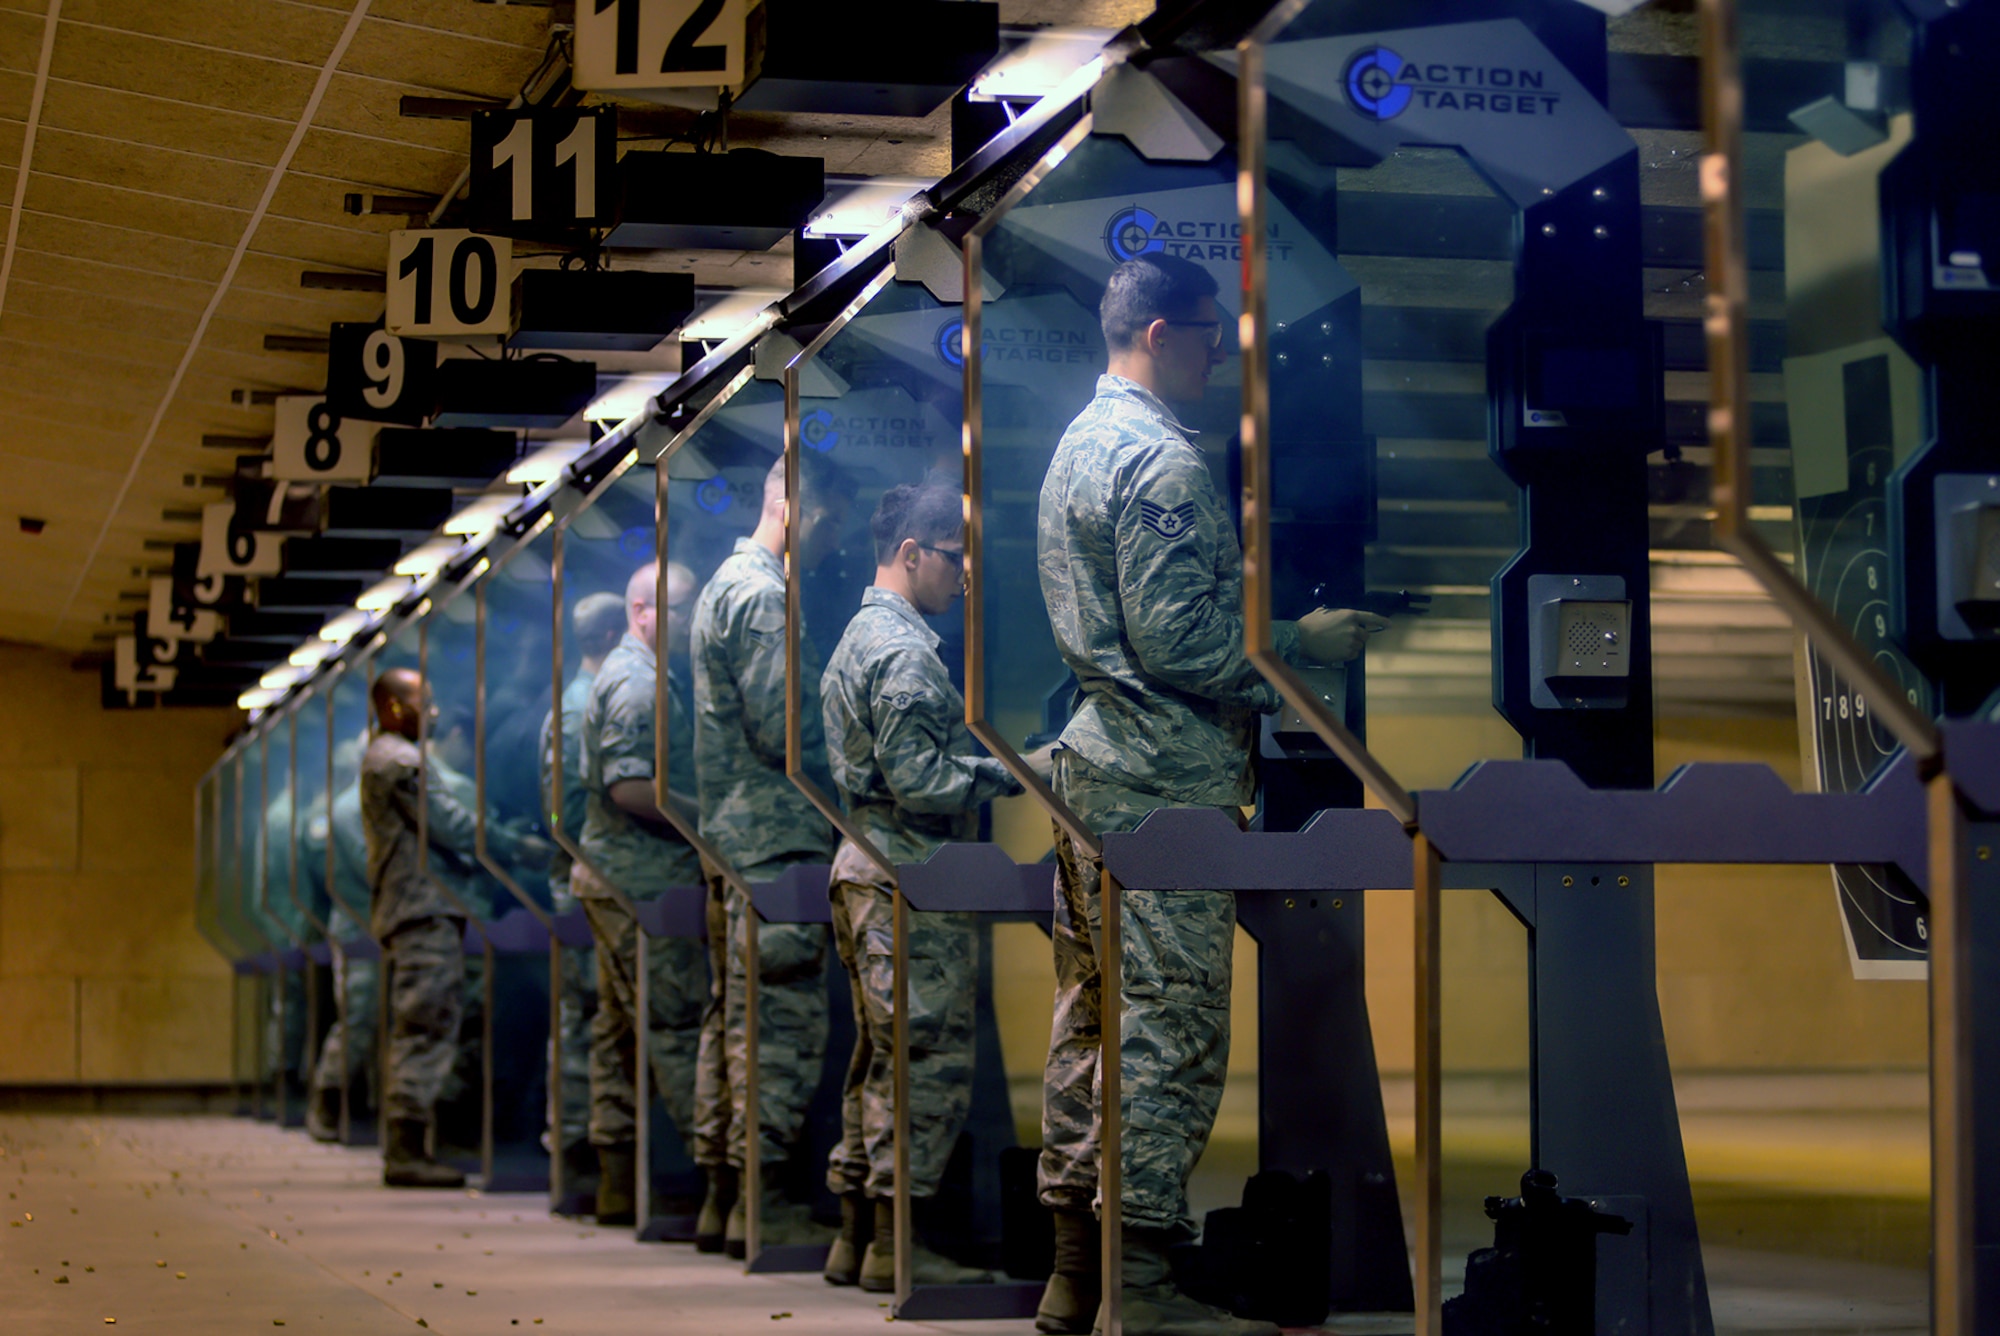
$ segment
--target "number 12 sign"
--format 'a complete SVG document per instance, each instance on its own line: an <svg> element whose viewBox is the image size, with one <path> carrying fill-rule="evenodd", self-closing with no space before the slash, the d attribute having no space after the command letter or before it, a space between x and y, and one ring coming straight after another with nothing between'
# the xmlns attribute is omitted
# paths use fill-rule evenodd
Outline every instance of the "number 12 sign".
<svg viewBox="0 0 2000 1336"><path fill-rule="evenodd" d="M748 0L576 0L573 80L578 89L632 92L676 88L733 86L744 80Z"/></svg>
<svg viewBox="0 0 2000 1336"><path fill-rule="evenodd" d="M451 339L505 338L511 327L512 242L460 229L398 230L390 234L388 280L385 320L387 332L394 336Z"/></svg>

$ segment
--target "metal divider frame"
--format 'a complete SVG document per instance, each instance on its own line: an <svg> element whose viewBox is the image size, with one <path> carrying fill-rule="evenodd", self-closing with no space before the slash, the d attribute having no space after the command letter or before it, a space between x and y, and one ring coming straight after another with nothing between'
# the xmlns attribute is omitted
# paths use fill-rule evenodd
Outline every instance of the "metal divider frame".
<svg viewBox="0 0 2000 1336"><path fill-rule="evenodd" d="M290 784L287 819L289 891L294 906L308 929L330 944L328 925L313 912L309 897L303 894L300 885L298 775L299 771L298 714L307 702L319 693L319 683L315 681L296 694L283 711L288 732L288 749ZM307 1068L303 1083L308 1106L311 1100L311 1072L315 1038L318 1028L318 1004L317 965L306 942L299 944L304 958L305 1027L300 1058Z"/></svg>
<svg viewBox="0 0 2000 1336"><path fill-rule="evenodd" d="M482 556L465 582L473 587L475 610L474 780L477 809L475 813L475 856L477 861L547 933L550 972L549 1031L545 1076L551 1109L559 1107L562 1053L560 1016L562 949L553 920L490 852L487 838L488 816L486 765L486 727L488 695L486 641L488 621L487 592L490 582L508 562L553 522L545 512L515 538L506 551L496 556ZM549 1196L552 1204L563 1199L565 1168L560 1141L560 1114L551 1119L555 1132L550 1149ZM491 1029L491 1011L489 1006L486 1028Z"/></svg>
<svg viewBox="0 0 2000 1336"><path fill-rule="evenodd" d="M1748 312L1750 296L1745 214L1744 105L1736 0L1702 0L1698 6L1704 151L1700 177L1708 280L1704 318L1711 388L1708 418L1716 537L1856 691L1919 765L1927 791L1930 821L1929 1052L1931 1121L1932 1331L1952 1336L1976 1330L1977 1261L1974 1245L1973 1008L1968 867L1963 857L1964 816L1960 791L1949 773L1942 732L1879 669L1873 657L1765 545L1750 522L1752 443Z"/></svg>
<svg viewBox="0 0 2000 1336"><path fill-rule="evenodd" d="M850 820L836 797L823 791L809 774L803 754L802 685L801 679L802 574L795 559L802 516L799 452L801 447L799 395L800 368L814 357L896 277L893 258L812 340L788 361L784 370L785 549L786 597L786 775L843 837L848 839L892 882L893 986L897 1003L892 1016L893 1045L898 1058L893 1067L894 1141L893 1251L895 1307L907 1301L911 1291L911 1210L908 1177L908 1069L902 1058L906 1049L907 909L896 865Z"/></svg>
<svg viewBox="0 0 2000 1336"><path fill-rule="evenodd" d="M274 951L277 1030L272 1082L277 1125L285 1127L289 1113L289 1086L285 1071L291 1004L288 957L297 954L303 992L310 993L306 983L310 966L304 932L293 932L283 917L272 909L274 891L271 881L268 816L272 798L271 742L280 727L290 724L296 700L290 700L282 710L269 710L256 726L260 788L256 825L258 902L272 922L284 930L287 944ZM295 848L288 851L286 896L297 905ZM288 822L288 835L295 839L295 823ZM287 766L286 784L289 791L290 774Z"/></svg>
<svg viewBox="0 0 2000 1336"><path fill-rule="evenodd" d="M1002 220L1091 134L1095 115L1087 111L1001 198L969 231L962 244L965 268L961 344L964 373L964 426L967 600L965 687L967 727L1052 817L1082 853L1099 862L1101 930L1097 950L1103 986L1117 1002L1113 1020L1101 1026L1099 1190L1102 1246L1102 1336L1122 1336L1122 1087L1121 1074L1122 972L1121 889L1102 865L1102 840L1045 783L986 715L985 669L984 530L982 471L983 421L982 370L983 242ZM1105 971L1117 970L1115 990Z"/></svg>
<svg viewBox="0 0 2000 1336"><path fill-rule="evenodd" d="M259 1118L265 1116L264 1078L269 1055L264 1051L269 1037L270 990L276 988L282 1040L283 971L283 944L266 931L266 925L259 920L265 874L261 835L265 775L261 760L264 738L263 720L253 723L241 739L236 752L235 825L239 893L242 898L245 922L264 948L260 955L264 968L257 972L263 983L257 1006L255 1032L255 1072L253 1081ZM250 796L247 791L246 772L253 750L259 752L257 808L254 828L248 810ZM281 1100L274 1081L271 1092L270 1116L276 1121L282 1118Z"/></svg>
<svg viewBox="0 0 2000 1336"><path fill-rule="evenodd" d="M754 366L746 366L733 375L651 459L655 472L656 606L665 607L669 540L668 470L671 459L755 376ZM655 805L696 851L704 866L711 869L749 902L753 900L750 884L735 866L701 835L698 824L667 800L666 778L669 773L668 729L655 723ZM761 1156L752 1152L761 1118L756 1081L746 1080L745 1159L739 1189L745 1208L745 1269L754 1264L761 1250ZM746 920L746 1017L754 1018L758 1014L757 920L753 909ZM666 692L667 674L656 673L656 720L666 719L670 704ZM756 1068L758 1025L746 1025L746 1062ZM664 664L664 620L656 624L655 658ZM644 987L645 967L641 957L640 986Z"/></svg>
<svg viewBox="0 0 2000 1336"><path fill-rule="evenodd" d="M1412 837L1415 932L1415 1098L1417 1203L1414 1257L1417 1336L1438 1336L1442 1332L1441 1031L1441 864L1436 850L1420 829L1415 799L1278 654L1269 609L1272 498L1269 444L1270 399L1265 367L1269 352L1268 289L1264 147L1267 107L1263 57L1265 46L1312 2L1308 0L1284 0L1251 30L1238 45L1238 202L1244 230L1244 289L1238 336L1242 347L1243 409L1241 432L1245 650L1253 665Z"/></svg>

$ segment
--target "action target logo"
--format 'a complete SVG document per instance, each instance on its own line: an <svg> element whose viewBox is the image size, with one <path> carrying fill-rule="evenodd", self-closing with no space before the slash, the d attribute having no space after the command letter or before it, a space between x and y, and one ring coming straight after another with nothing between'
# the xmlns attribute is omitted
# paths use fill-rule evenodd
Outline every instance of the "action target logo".
<svg viewBox="0 0 2000 1336"><path fill-rule="evenodd" d="M636 525L622 531L618 540L618 548L623 556L635 560L652 554L655 544L654 532L650 526Z"/></svg>
<svg viewBox="0 0 2000 1336"><path fill-rule="evenodd" d="M1348 101L1363 115L1377 121L1392 119L1408 108L1413 96L1413 88L1408 84L1397 81L1404 71L1406 62L1402 56L1387 47L1373 45L1357 53L1348 64L1343 81Z"/></svg>
<svg viewBox="0 0 2000 1336"><path fill-rule="evenodd" d="M963 348L964 320L954 318L941 325L936 336L936 350L944 364L961 369L965 363Z"/></svg>
<svg viewBox="0 0 2000 1336"><path fill-rule="evenodd" d="M699 509L713 516L720 516L730 508L733 498L728 484L718 475L702 481L695 490L695 502Z"/></svg>
<svg viewBox="0 0 2000 1336"><path fill-rule="evenodd" d="M801 442L809 448L821 453L830 452L840 441L840 432L834 428L832 415L828 410L820 409L803 416L800 428Z"/></svg>
<svg viewBox="0 0 2000 1336"><path fill-rule="evenodd" d="M1131 205L1113 215L1106 226L1103 239L1107 253L1114 262L1122 264L1143 255L1163 253L1166 249L1165 243L1155 235L1162 225L1159 216L1144 207Z"/></svg>

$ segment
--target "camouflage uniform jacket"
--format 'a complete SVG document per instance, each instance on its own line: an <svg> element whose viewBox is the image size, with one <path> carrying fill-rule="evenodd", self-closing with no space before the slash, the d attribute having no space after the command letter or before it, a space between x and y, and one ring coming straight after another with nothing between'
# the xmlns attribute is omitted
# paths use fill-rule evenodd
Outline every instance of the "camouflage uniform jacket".
<svg viewBox="0 0 2000 1336"><path fill-rule="evenodd" d="M1061 655L1082 684L1081 701L1061 736L1061 744L1124 785L1189 805L1239 805L1255 794L1249 754L1255 714L1277 710L1282 700L1243 654L1242 554L1231 519L1191 433L1155 395L1125 377L1101 375L1094 399L1065 431L1046 474L1039 502L1038 573ZM1278 648L1288 661L1298 660L1297 626L1285 621L1275 626Z"/></svg>
<svg viewBox="0 0 2000 1336"><path fill-rule="evenodd" d="M580 769L580 733L584 711L596 674L579 669L564 689L559 705L561 730L563 791L560 818L562 835L573 841L579 838L585 817L586 797ZM569 901L572 858L559 842L550 854L547 877L559 913L575 907ZM548 807L553 781L555 711L542 724L538 747L540 789L544 812Z"/></svg>
<svg viewBox="0 0 2000 1336"><path fill-rule="evenodd" d="M368 853L362 817L360 787L357 779L336 794L333 807L331 837L334 847L334 883L330 889L332 905L357 925L367 919ZM353 911L357 907L362 911L358 916Z"/></svg>
<svg viewBox="0 0 2000 1336"><path fill-rule="evenodd" d="M420 790L421 755L415 743L397 734L380 731L371 741L362 761L360 783L361 809L366 840L371 932L379 942L404 925L425 918L444 916L463 917L464 912L446 893L437 872L421 865L417 834L421 793L427 801L426 832L433 851L472 848L475 834L475 815L451 795L449 787L435 782Z"/></svg>
<svg viewBox="0 0 2000 1336"><path fill-rule="evenodd" d="M1021 787L996 759L979 755L963 722L964 702L936 652L939 638L904 596L879 587L869 587L831 657L820 686L831 770L849 814L875 847L897 864L922 862L943 843L976 839L978 807L992 798L1020 793ZM890 880L850 841L842 840L834 862L832 878L887 887Z"/></svg>
<svg viewBox="0 0 2000 1336"><path fill-rule="evenodd" d="M585 793L585 812L579 844L594 869L629 897L648 897L671 887L701 884L702 876L696 851L676 833L656 831L634 818L610 798L611 785L626 779L654 779L657 664L653 649L628 632L603 661L579 723L581 785ZM668 728L669 788L687 792L693 787L692 727L686 710L669 706ZM669 694L678 697L669 663Z"/></svg>
<svg viewBox="0 0 2000 1336"><path fill-rule="evenodd" d="M691 622L700 831L735 867L744 868L789 854L828 858L833 846L831 826L786 774L786 599L783 569L777 557L751 538L741 538L702 592ZM825 744L817 690L820 674L817 657L801 629L802 742L809 769L817 779L825 773ZM820 780L830 794L833 787L830 777Z"/></svg>

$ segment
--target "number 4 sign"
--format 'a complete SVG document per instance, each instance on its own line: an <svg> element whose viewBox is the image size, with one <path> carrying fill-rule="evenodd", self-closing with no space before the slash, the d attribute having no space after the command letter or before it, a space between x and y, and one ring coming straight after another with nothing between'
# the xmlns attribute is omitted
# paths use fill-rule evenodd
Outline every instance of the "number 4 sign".
<svg viewBox="0 0 2000 1336"><path fill-rule="evenodd" d="M346 420L333 411L325 398L309 395L286 395L276 398L271 475L272 479L311 482L368 482L372 478L374 431L366 424Z"/></svg>
<svg viewBox="0 0 2000 1336"><path fill-rule="evenodd" d="M576 0L573 82L579 89L635 92L676 88L733 86L744 80L747 0Z"/></svg>
<svg viewBox="0 0 2000 1336"><path fill-rule="evenodd" d="M511 327L512 242L459 229L396 230L390 236L385 326L389 335L446 339L505 338Z"/></svg>

